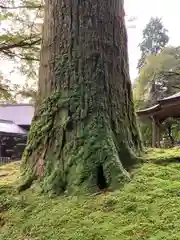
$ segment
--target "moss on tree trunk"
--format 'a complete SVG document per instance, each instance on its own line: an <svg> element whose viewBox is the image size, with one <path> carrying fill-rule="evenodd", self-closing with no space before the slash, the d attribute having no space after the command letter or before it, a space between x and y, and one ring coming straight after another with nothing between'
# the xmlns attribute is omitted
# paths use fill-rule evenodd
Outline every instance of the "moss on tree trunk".
<svg viewBox="0 0 180 240"><path fill-rule="evenodd" d="M39 85L39 97L37 103L36 113L32 124L26 149L24 153L22 166L23 182L21 189L29 187L34 180L39 180L43 190L58 193L66 191L70 193L85 192L94 192L104 188L118 188L131 179L126 169L135 162L136 154L142 149L138 131L132 98L131 84L129 76L129 71L127 51L127 38L124 20L123 2L119 0L88 0L84 1L76 0L46 0L40 70Z"/></svg>

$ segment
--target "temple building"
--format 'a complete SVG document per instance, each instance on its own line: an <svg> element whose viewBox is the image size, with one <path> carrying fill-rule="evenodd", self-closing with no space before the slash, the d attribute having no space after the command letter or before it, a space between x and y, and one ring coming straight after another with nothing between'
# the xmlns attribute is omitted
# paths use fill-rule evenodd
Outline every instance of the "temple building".
<svg viewBox="0 0 180 240"><path fill-rule="evenodd" d="M20 159L24 149L26 145L28 131L29 131L31 123L34 113L34 109L33 105L27 104L2 104L4 105L0 105L0 157L3 158L3 157L13 159Z"/></svg>
<svg viewBox="0 0 180 240"><path fill-rule="evenodd" d="M153 106L149 108L138 111L137 110L137 115L139 119L143 121L147 120L151 120L152 124L152 147L160 147L160 129L162 124L166 119L171 118L179 118L180 116L180 92L178 93L173 95L169 97L158 100L156 105Z"/></svg>

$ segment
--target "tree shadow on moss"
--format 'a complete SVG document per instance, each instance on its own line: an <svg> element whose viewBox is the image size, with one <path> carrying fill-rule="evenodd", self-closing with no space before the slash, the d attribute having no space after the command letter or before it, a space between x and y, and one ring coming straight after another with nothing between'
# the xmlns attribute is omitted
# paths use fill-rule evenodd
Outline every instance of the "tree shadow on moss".
<svg viewBox="0 0 180 240"><path fill-rule="evenodd" d="M180 157L173 157L175 158L167 159L162 159L154 160L151 162L158 165L162 165L165 166L169 164L178 163L180 163Z"/></svg>
<svg viewBox="0 0 180 240"><path fill-rule="evenodd" d="M12 186L2 185L0 185L0 196L2 196L4 194L12 194L12 193L14 190Z"/></svg>

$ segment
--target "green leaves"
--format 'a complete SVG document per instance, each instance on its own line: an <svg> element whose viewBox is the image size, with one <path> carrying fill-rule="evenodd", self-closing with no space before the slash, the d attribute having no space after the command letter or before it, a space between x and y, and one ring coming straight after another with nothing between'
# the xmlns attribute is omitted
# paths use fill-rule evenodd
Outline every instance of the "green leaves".
<svg viewBox="0 0 180 240"><path fill-rule="evenodd" d="M168 47L163 49L161 53L150 55L146 60L146 64L140 71L139 76L135 83L134 92L135 100L141 102L145 103L143 107L141 103L139 106L140 108L144 107L151 106L156 103L158 99L171 95L179 91L180 87L180 48Z"/></svg>
<svg viewBox="0 0 180 240"><path fill-rule="evenodd" d="M10 84L7 79L4 79L2 74L0 71L0 102L7 101L14 101L12 93L12 88L11 90Z"/></svg>
<svg viewBox="0 0 180 240"><path fill-rule="evenodd" d="M141 52L141 57L138 63L137 69L138 67L139 71L144 65L147 57L152 54L156 54L158 53L165 47L169 40L169 38L167 34L167 30L164 27L161 21L161 19L156 17L157 18L151 18L149 22L143 31L143 39L141 43L139 45Z"/></svg>
<svg viewBox="0 0 180 240"><path fill-rule="evenodd" d="M14 62L14 67L13 71L20 73L24 77L25 75L26 81L26 90L33 89L37 82L37 74L40 51L41 35L41 29L40 25L42 24L43 6L40 0L37 1L33 0L21 0L15 1L11 0L7 0L0 3L0 42L0 58L5 61L9 61ZM15 97L17 94L17 88L12 87L12 83L9 82L7 85L11 85L10 89L12 90ZM19 86L19 91L21 91L24 86ZM2 79L6 77L2 74ZM18 84L22 85L22 81Z"/></svg>

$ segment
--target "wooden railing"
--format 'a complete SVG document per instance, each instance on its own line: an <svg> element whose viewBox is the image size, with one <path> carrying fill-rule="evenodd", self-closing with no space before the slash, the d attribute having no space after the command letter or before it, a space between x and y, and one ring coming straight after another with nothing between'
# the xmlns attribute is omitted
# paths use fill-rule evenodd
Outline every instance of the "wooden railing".
<svg viewBox="0 0 180 240"><path fill-rule="evenodd" d="M18 159L13 159L9 157L0 157L0 165L2 165L7 164L13 162L18 161Z"/></svg>

